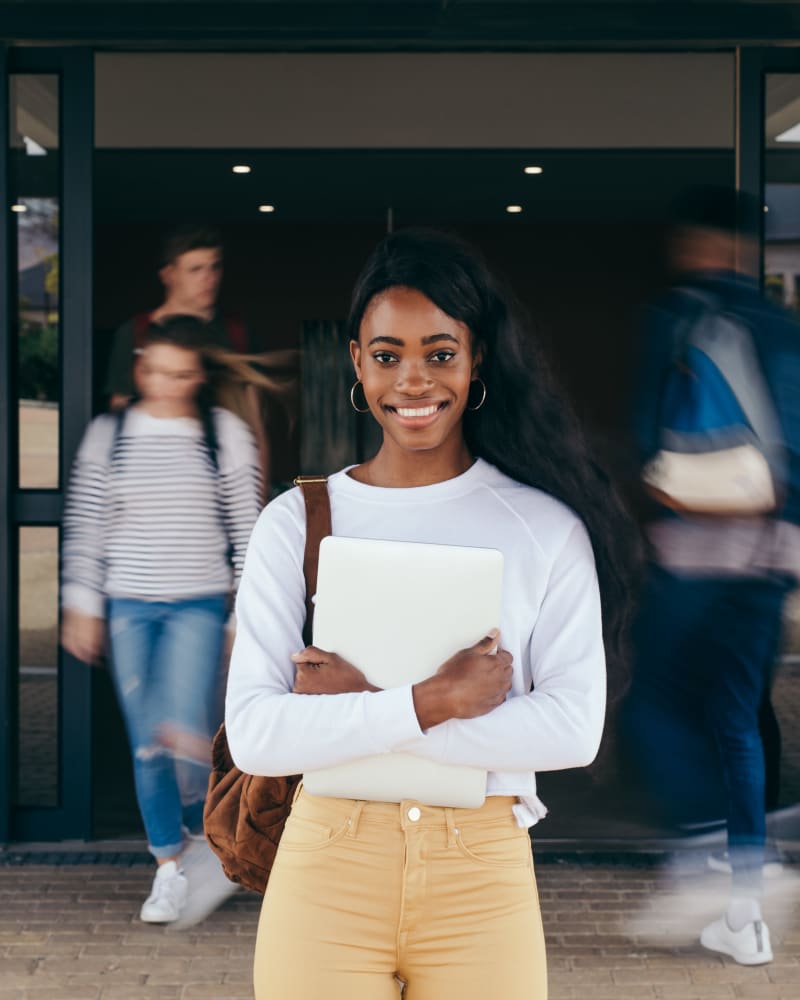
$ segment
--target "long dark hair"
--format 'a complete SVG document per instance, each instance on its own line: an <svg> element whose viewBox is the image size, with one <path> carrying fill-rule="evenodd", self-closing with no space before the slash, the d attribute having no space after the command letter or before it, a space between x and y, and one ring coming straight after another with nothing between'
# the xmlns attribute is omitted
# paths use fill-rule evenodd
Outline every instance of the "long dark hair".
<svg viewBox="0 0 800 1000"><path fill-rule="evenodd" d="M373 251L355 285L349 319L349 336L357 341L364 313L375 296L394 286L417 289L453 319L463 322L473 334L474 348L482 353L479 375L486 387L486 402L478 411L464 413L464 437L473 455L484 458L516 481L541 489L565 503L582 518L592 541L602 598L604 636L609 669L609 693L614 698L624 690L627 674L624 640L630 604L629 593L638 568L637 536L623 504L608 475L592 457L571 404L555 382L539 344L513 295L494 277L478 252L454 236L436 231L408 229L388 235Z"/></svg>

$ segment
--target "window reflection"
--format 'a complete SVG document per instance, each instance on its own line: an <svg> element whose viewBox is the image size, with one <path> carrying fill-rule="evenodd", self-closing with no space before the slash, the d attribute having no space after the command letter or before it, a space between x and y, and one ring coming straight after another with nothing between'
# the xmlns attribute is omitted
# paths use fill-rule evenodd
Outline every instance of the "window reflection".
<svg viewBox="0 0 800 1000"><path fill-rule="evenodd" d="M771 74L766 79L765 134L764 263L765 292L774 300L800 314L800 74Z"/></svg>
<svg viewBox="0 0 800 1000"><path fill-rule="evenodd" d="M12 168L10 218L16 234L17 284L17 388L19 427L19 486L23 488L57 488L59 484L59 332L60 312L59 247L58 77L51 75L24 74L11 77L10 140Z"/></svg>

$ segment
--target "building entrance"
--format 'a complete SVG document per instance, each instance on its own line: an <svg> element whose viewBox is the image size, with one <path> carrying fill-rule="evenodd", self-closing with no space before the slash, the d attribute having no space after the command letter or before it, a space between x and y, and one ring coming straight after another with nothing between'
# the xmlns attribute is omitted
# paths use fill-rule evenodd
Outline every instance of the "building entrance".
<svg viewBox="0 0 800 1000"><path fill-rule="evenodd" d="M13 268L6 353L15 382L7 453L11 490L8 606L11 766L4 801L8 837L45 839L141 835L123 727L107 674L87 670L57 647L59 527L69 463L88 419L108 406L106 373L116 328L132 316L160 304L159 247L165 230L189 221L218 228L226 251L220 306L242 317L258 350L328 345L305 359L296 419L272 425L273 487L278 490L299 471L327 472L367 453L376 442L348 410L348 368L340 332L353 280L371 247L391 226L432 225L454 229L476 243L528 308L600 451L618 468L625 449L625 401L639 305L664 281L661 241L668 205L681 187L735 180L734 60L730 53L566 56L447 56L448 74L434 56L292 56L149 53L61 54L53 50L10 66L9 173ZM584 774L546 777L547 797L563 803L550 835L574 835L582 829L573 792L591 780ZM321 409L345 399L333 436L319 434ZM690 92L696 114L683 114Z"/></svg>

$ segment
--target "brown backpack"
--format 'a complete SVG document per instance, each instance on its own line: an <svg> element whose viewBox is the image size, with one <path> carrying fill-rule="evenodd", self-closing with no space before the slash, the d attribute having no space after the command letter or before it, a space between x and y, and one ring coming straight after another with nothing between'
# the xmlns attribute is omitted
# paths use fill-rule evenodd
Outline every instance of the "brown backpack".
<svg viewBox="0 0 800 1000"><path fill-rule="evenodd" d="M225 873L230 880L263 895L286 820L289 814L300 776L276 777L255 776L244 773L236 767L231 757L223 724L216 733L212 746L212 767L204 810L204 824L207 841L220 860ZM306 513L306 539L304 561L304 574L306 585L306 622L303 635L306 643L310 644L313 613L312 598L316 590L319 546L322 539L331 533L330 501L325 477L299 477L294 481L303 491Z"/></svg>

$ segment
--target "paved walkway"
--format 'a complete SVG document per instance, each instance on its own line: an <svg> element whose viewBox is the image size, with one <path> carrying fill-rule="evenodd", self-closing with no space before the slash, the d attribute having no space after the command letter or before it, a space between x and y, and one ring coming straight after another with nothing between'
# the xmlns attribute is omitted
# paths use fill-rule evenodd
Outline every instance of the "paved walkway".
<svg viewBox="0 0 800 1000"><path fill-rule="evenodd" d="M749 969L705 952L696 942L698 930L724 906L727 877L704 872L702 855L680 855L680 859L609 858L543 855L537 868L550 960L551 1000L717 1000L743 998L758 1000L797 1000L800 995L800 868L788 866L782 878L770 881L765 913L773 931L776 959L771 965ZM239 893L196 929L181 933L142 924L135 916L150 884L151 868L134 857L132 864L0 864L0 1000L245 1000L251 998L250 972L259 900L250 894Z"/></svg>

